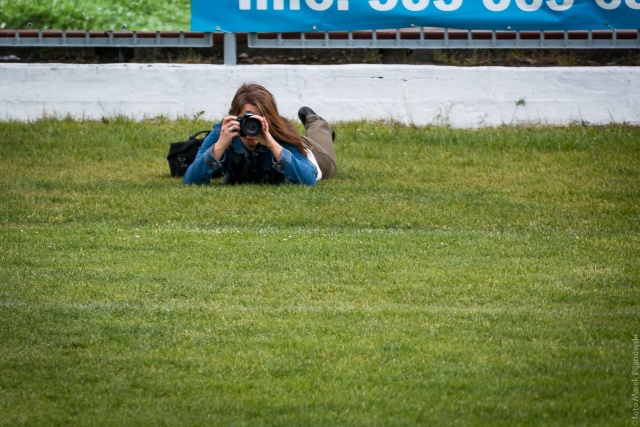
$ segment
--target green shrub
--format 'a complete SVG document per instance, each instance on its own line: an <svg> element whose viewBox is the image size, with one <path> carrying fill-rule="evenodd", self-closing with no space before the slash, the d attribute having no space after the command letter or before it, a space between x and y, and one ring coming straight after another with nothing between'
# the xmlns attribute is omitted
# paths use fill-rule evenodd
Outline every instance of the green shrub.
<svg viewBox="0 0 640 427"><path fill-rule="evenodd" d="M160 2L153 0L108 1L104 0L0 0L0 24L7 28L61 29L98 30L121 30L124 24L128 30L183 30L188 31L190 27L190 2L186 0L168 0Z"/></svg>

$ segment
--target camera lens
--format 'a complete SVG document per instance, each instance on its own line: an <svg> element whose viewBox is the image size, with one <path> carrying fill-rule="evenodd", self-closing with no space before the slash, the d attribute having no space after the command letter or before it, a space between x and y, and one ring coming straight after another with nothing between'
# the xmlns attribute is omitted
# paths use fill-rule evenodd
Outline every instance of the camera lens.
<svg viewBox="0 0 640 427"><path fill-rule="evenodd" d="M245 118L241 124L242 128L242 132L246 135L252 137L259 135L261 133L262 127L260 121L254 118Z"/></svg>

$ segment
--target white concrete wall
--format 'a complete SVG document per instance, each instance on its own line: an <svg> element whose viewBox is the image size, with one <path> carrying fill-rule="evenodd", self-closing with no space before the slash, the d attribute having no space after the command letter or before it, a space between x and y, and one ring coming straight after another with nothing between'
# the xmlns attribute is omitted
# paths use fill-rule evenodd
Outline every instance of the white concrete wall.
<svg viewBox="0 0 640 427"><path fill-rule="evenodd" d="M307 104L330 121L391 119L414 124L449 124L455 127L472 127L530 123L563 124L578 121L599 124L618 122L640 124L640 67L563 67L541 68L474 67L468 68L408 65L345 65L327 66L247 65L241 66L149 64L79 65L56 64L0 64L0 119L34 120L49 115L97 118L121 115L142 119L163 115L168 117L191 116L204 111L203 118L216 119L225 115L237 87L246 80L261 83L274 93L283 115L295 119L299 107Z"/></svg>

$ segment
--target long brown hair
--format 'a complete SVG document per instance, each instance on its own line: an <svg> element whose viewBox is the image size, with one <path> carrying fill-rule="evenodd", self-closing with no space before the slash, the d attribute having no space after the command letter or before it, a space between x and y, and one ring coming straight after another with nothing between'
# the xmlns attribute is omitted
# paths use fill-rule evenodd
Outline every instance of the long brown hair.
<svg viewBox="0 0 640 427"><path fill-rule="evenodd" d="M272 94L264 87L256 83L244 83L237 91L232 101L229 113L230 115L239 116L242 112L242 107L246 104L252 104L258 107L260 111L253 112L266 118L269 126L269 131L275 139L288 143L295 146L299 149L303 156L307 157L306 146L300 134L296 131L293 123L278 112L276 100Z"/></svg>

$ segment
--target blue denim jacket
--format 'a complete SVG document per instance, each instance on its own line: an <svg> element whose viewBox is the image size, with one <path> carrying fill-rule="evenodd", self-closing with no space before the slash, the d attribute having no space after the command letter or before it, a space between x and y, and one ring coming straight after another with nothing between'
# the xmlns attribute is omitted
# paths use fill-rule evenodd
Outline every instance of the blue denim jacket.
<svg viewBox="0 0 640 427"><path fill-rule="evenodd" d="M261 183L270 184L292 183L310 185L316 185L316 168L310 160L303 156L296 146L283 142L277 141L283 148L281 160L276 162L274 156L266 147L259 144L255 152L249 153L239 137L234 138L230 146L219 161L213 157L212 148L219 138L221 123L216 123L210 133L203 142L194 161L189 167L184 176L183 183L197 185L208 184L214 176L222 176L221 184Z"/></svg>

